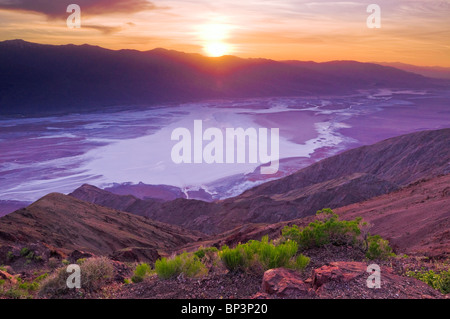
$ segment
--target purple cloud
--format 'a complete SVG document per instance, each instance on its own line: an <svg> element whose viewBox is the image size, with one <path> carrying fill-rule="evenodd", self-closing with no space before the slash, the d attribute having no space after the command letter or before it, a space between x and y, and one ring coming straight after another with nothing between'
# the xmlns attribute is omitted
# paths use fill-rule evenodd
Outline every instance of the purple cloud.
<svg viewBox="0 0 450 319"><path fill-rule="evenodd" d="M0 9L40 13L45 15L50 19L66 18L67 16L66 9L69 4L76 4L80 6L83 14L89 16L116 13L121 13L128 14L148 10L158 9L153 3L146 0L57 0L59 1L51 0L0 0Z"/></svg>

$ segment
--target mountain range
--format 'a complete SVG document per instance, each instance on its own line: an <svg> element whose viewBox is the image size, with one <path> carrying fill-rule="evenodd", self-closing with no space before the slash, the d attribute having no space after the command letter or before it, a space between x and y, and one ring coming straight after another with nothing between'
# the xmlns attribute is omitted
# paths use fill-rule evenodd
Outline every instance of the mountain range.
<svg viewBox="0 0 450 319"><path fill-rule="evenodd" d="M147 51L120 50L116 51L88 45L45 45L27 42L22 40L10 40L0 42L0 115L40 115L73 112L96 111L109 107L143 106L215 99L284 96L341 95L354 93L362 89L397 88L420 89L432 89L448 87L448 81L429 78L392 67L369 63L361 63L353 61L336 61L323 63L292 61L276 61L265 59L244 59L233 56L213 58L162 49Z"/></svg>

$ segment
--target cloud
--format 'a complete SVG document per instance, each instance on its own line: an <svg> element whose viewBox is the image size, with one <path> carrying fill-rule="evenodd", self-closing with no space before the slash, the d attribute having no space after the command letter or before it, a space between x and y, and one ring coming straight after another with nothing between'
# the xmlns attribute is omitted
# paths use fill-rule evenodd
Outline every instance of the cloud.
<svg viewBox="0 0 450 319"><path fill-rule="evenodd" d="M46 15L50 19L68 18L66 10L69 4L76 4L80 6L82 15L87 16L91 16L116 13L129 14L149 10L159 9L153 3L146 0L56 0L0 0L0 9L6 10L32 12Z"/></svg>
<svg viewBox="0 0 450 319"><path fill-rule="evenodd" d="M123 28L119 26L111 26L93 25L83 25L83 28L93 29L101 32L105 35L116 33L123 30Z"/></svg>

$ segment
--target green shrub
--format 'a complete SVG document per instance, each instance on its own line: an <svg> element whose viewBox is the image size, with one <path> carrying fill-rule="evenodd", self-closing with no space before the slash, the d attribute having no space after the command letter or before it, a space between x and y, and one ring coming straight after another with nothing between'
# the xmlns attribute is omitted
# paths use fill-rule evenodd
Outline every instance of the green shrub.
<svg viewBox="0 0 450 319"><path fill-rule="evenodd" d="M36 282L24 282L18 285L19 290L20 289L28 291L35 291L39 288L39 284Z"/></svg>
<svg viewBox="0 0 450 319"><path fill-rule="evenodd" d="M81 265L88 259L84 258L79 258L76 262L76 264Z"/></svg>
<svg viewBox="0 0 450 319"><path fill-rule="evenodd" d="M67 266L71 263L66 259L63 259L62 262L63 265Z"/></svg>
<svg viewBox="0 0 450 319"><path fill-rule="evenodd" d="M23 247L20 252L20 255L24 257L26 256L31 252L29 248L25 247Z"/></svg>
<svg viewBox="0 0 450 319"><path fill-rule="evenodd" d="M227 246L222 247L219 256L226 268L231 271L242 270L247 270L251 268L260 266L264 270L282 267L292 267L291 259L296 255L298 249L298 245L296 242L289 240L277 246L273 242L269 242L268 237L264 236L261 241L252 240L245 244L239 244L236 248L231 249Z"/></svg>
<svg viewBox="0 0 450 319"><path fill-rule="evenodd" d="M23 299L28 297L28 295L29 294L25 293L19 289L15 288L10 288L5 294L5 295L7 298L16 299Z"/></svg>
<svg viewBox="0 0 450 319"><path fill-rule="evenodd" d="M7 257L6 255L8 261L12 261L14 258L15 257L12 251L8 251L7 253Z"/></svg>
<svg viewBox="0 0 450 319"><path fill-rule="evenodd" d="M340 245L355 245L358 241L358 237L361 233L359 226L361 222L361 217L351 221L341 221L338 216L330 209L324 209L317 212L317 220L311 223L302 229L300 229L296 224L291 227L286 226L282 232L282 240L284 241L291 240L297 242L301 250L308 249L314 247L320 247L327 244Z"/></svg>
<svg viewBox="0 0 450 319"><path fill-rule="evenodd" d="M435 289L440 291L441 293L446 294L450 293L450 270L444 271L439 272L441 273L436 273L432 270L424 272L415 272L411 271L407 273L408 276L413 277L422 281L426 283Z"/></svg>
<svg viewBox="0 0 450 319"><path fill-rule="evenodd" d="M310 262L310 258L305 256L301 254L295 259L295 269L297 269L301 271L304 271L309 264Z"/></svg>
<svg viewBox="0 0 450 319"><path fill-rule="evenodd" d="M176 277L182 274L188 277L196 277L204 275L208 272L205 266L199 259L196 255L192 254L184 253L170 259L164 258L156 261L155 266L155 270L159 278L164 279L168 279Z"/></svg>
<svg viewBox="0 0 450 319"><path fill-rule="evenodd" d="M194 251L194 255L200 259L200 260L204 258L205 256L209 254L213 254L219 251L218 250L216 247L210 247L206 248L200 247L195 253Z"/></svg>
<svg viewBox="0 0 450 319"><path fill-rule="evenodd" d="M44 279L48 277L48 273L45 273L41 275L36 278L35 279L36 282L40 282Z"/></svg>
<svg viewBox="0 0 450 319"><path fill-rule="evenodd" d="M142 282L147 274L151 271L151 267L147 264L146 263L142 263L137 266L131 279L133 283L135 283Z"/></svg>
<svg viewBox="0 0 450 319"><path fill-rule="evenodd" d="M372 260L377 259L385 260L386 259L394 255L388 241L383 239L378 235L374 235L376 236L369 236L368 239L368 249L366 255L367 258Z"/></svg>
<svg viewBox="0 0 450 319"><path fill-rule="evenodd" d="M287 241L284 243L276 246L271 242L268 241L268 237L266 236L260 241L262 242L253 241L249 244L253 252L257 257L263 268L265 270L282 267L287 267L292 257L294 257L297 252L298 248L298 244L293 241Z"/></svg>

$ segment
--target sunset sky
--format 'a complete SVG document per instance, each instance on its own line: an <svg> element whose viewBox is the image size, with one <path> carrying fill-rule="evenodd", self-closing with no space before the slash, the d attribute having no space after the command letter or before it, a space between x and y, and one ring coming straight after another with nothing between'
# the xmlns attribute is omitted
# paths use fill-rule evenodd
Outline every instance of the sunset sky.
<svg viewBox="0 0 450 319"><path fill-rule="evenodd" d="M450 67L450 0L371 0L367 1L245 0L74 0L0 0L0 40L21 39L34 42L50 44L91 44L113 49L126 49L149 50L159 47L213 56L227 54L245 57L260 57L282 60L288 59L321 61L338 60L349 60L385 62L400 62L418 65ZM75 3L81 7L82 25L81 29L69 29L65 22L70 13L66 13L67 4ZM366 11L368 4L377 3L381 8L381 29L369 29L365 23L369 15Z"/></svg>

